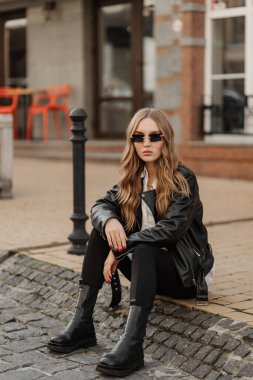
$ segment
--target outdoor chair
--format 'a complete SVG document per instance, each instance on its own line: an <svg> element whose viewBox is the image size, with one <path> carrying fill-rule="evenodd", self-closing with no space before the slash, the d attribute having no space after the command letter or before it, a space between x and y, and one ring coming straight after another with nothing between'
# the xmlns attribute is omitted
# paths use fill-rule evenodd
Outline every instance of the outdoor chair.
<svg viewBox="0 0 253 380"><path fill-rule="evenodd" d="M59 86L53 85L48 86L48 91L44 94L35 96L34 100L33 100L28 112L28 119L27 124L26 139L29 140L31 139L33 125L33 121L34 115L41 114L42 116L42 127L43 141L48 140L49 122L49 112L52 111L53 113L53 120L57 138L61 138L61 129L60 125L58 112L63 112L66 118L66 122L69 130L71 125L71 122L69 118L69 106L67 100L70 94L71 88L69 85L61 85Z"/></svg>
<svg viewBox="0 0 253 380"><path fill-rule="evenodd" d="M0 87L0 114L11 114L13 117L13 136L15 140L18 136L18 131L17 116L17 112L18 100L19 96L10 92L14 90L10 87Z"/></svg>

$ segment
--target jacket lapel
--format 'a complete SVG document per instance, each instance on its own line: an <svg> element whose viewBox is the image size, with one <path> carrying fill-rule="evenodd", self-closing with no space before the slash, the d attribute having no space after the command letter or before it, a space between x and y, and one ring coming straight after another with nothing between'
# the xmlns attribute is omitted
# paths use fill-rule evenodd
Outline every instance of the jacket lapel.
<svg viewBox="0 0 253 380"><path fill-rule="evenodd" d="M156 195L156 191L154 190L150 190L148 191L147 191L140 193L140 195L142 199L147 205L150 209L154 217L155 221L157 221L157 213L155 205Z"/></svg>

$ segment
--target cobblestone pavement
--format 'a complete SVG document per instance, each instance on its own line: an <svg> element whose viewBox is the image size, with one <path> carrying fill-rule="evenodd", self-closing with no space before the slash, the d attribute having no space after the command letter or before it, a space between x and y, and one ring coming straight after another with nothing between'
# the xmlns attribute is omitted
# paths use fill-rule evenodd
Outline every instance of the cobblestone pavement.
<svg viewBox="0 0 253 380"><path fill-rule="evenodd" d="M53 354L48 351L45 345L51 335L59 332L71 317L77 293L78 274L72 270L33 259L21 254L17 254L6 259L0 266L0 321L1 325L0 344L0 379L6 380L23 379L27 380L52 378L53 379L99 379L104 377L95 371L95 366L102 354L110 349L123 331L128 308L128 290L123 287L123 300L119 308L112 310L108 308L110 300L110 287L105 285L99 296L94 315L98 337L98 346L88 350L80 350L70 354ZM158 298L150 315L145 342L145 368L127 378L132 379L204 379L210 380L253 379L253 328L245 323L195 310L171 303Z"/></svg>
<svg viewBox="0 0 253 380"><path fill-rule="evenodd" d="M101 292L95 312L95 319L98 338L98 345L88 350L79 350L71 354L54 354L49 352L45 345L51 335L62 329L70 318L74 307L77 291L78 275L74 272L60 267L42 263L20 255L10 258L2 265L0 291L0 321L1 325L0 342L0 380L22 380L45 379L74 380L103 379L102 375L95 371L96 364L99 360L102 354L110 349L123 331L128 306L126 301L127 291L125 290L121 309L113 311L108 308L109 300L109 287ZM185 380L194 378L173 367L169 360L164 360L164 363L157 360L165 354L159 351L155 354L155 347L161 346L164 339L162 334L153 347L149 341L145 342L150 352L145 355L145 368L127 378L132 379L160 379L160 378ZM152 324L148 334L150 339L154 333Z"/></svg>

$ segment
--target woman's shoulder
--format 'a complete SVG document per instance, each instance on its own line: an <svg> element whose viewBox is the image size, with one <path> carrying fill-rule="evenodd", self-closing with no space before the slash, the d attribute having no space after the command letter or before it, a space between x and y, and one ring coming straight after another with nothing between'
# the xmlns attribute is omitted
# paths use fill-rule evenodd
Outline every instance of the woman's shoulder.
<svg viewBox="0 0 253 380"><path fill-rule="evenodd" d="M191 176L196 177L196 176L192 169L191 169L185 165L181 162L178 162L178 164L176 170L184 176L187 177L187 176Z"/></svg>

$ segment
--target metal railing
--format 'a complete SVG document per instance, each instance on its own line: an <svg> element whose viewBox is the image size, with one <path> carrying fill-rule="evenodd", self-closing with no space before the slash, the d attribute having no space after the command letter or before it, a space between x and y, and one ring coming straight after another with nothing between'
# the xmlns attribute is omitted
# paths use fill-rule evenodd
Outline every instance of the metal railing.
<svg viewBox="0 0 253 380"><path fill-rule="evenodd" d="M226 134L253 135L253 96L247 97L245 97L245 104L227 103L222 104L224 105L218 105L214 104L210 105L202 105L202 122L204 135L211 134Z"/></svg>

